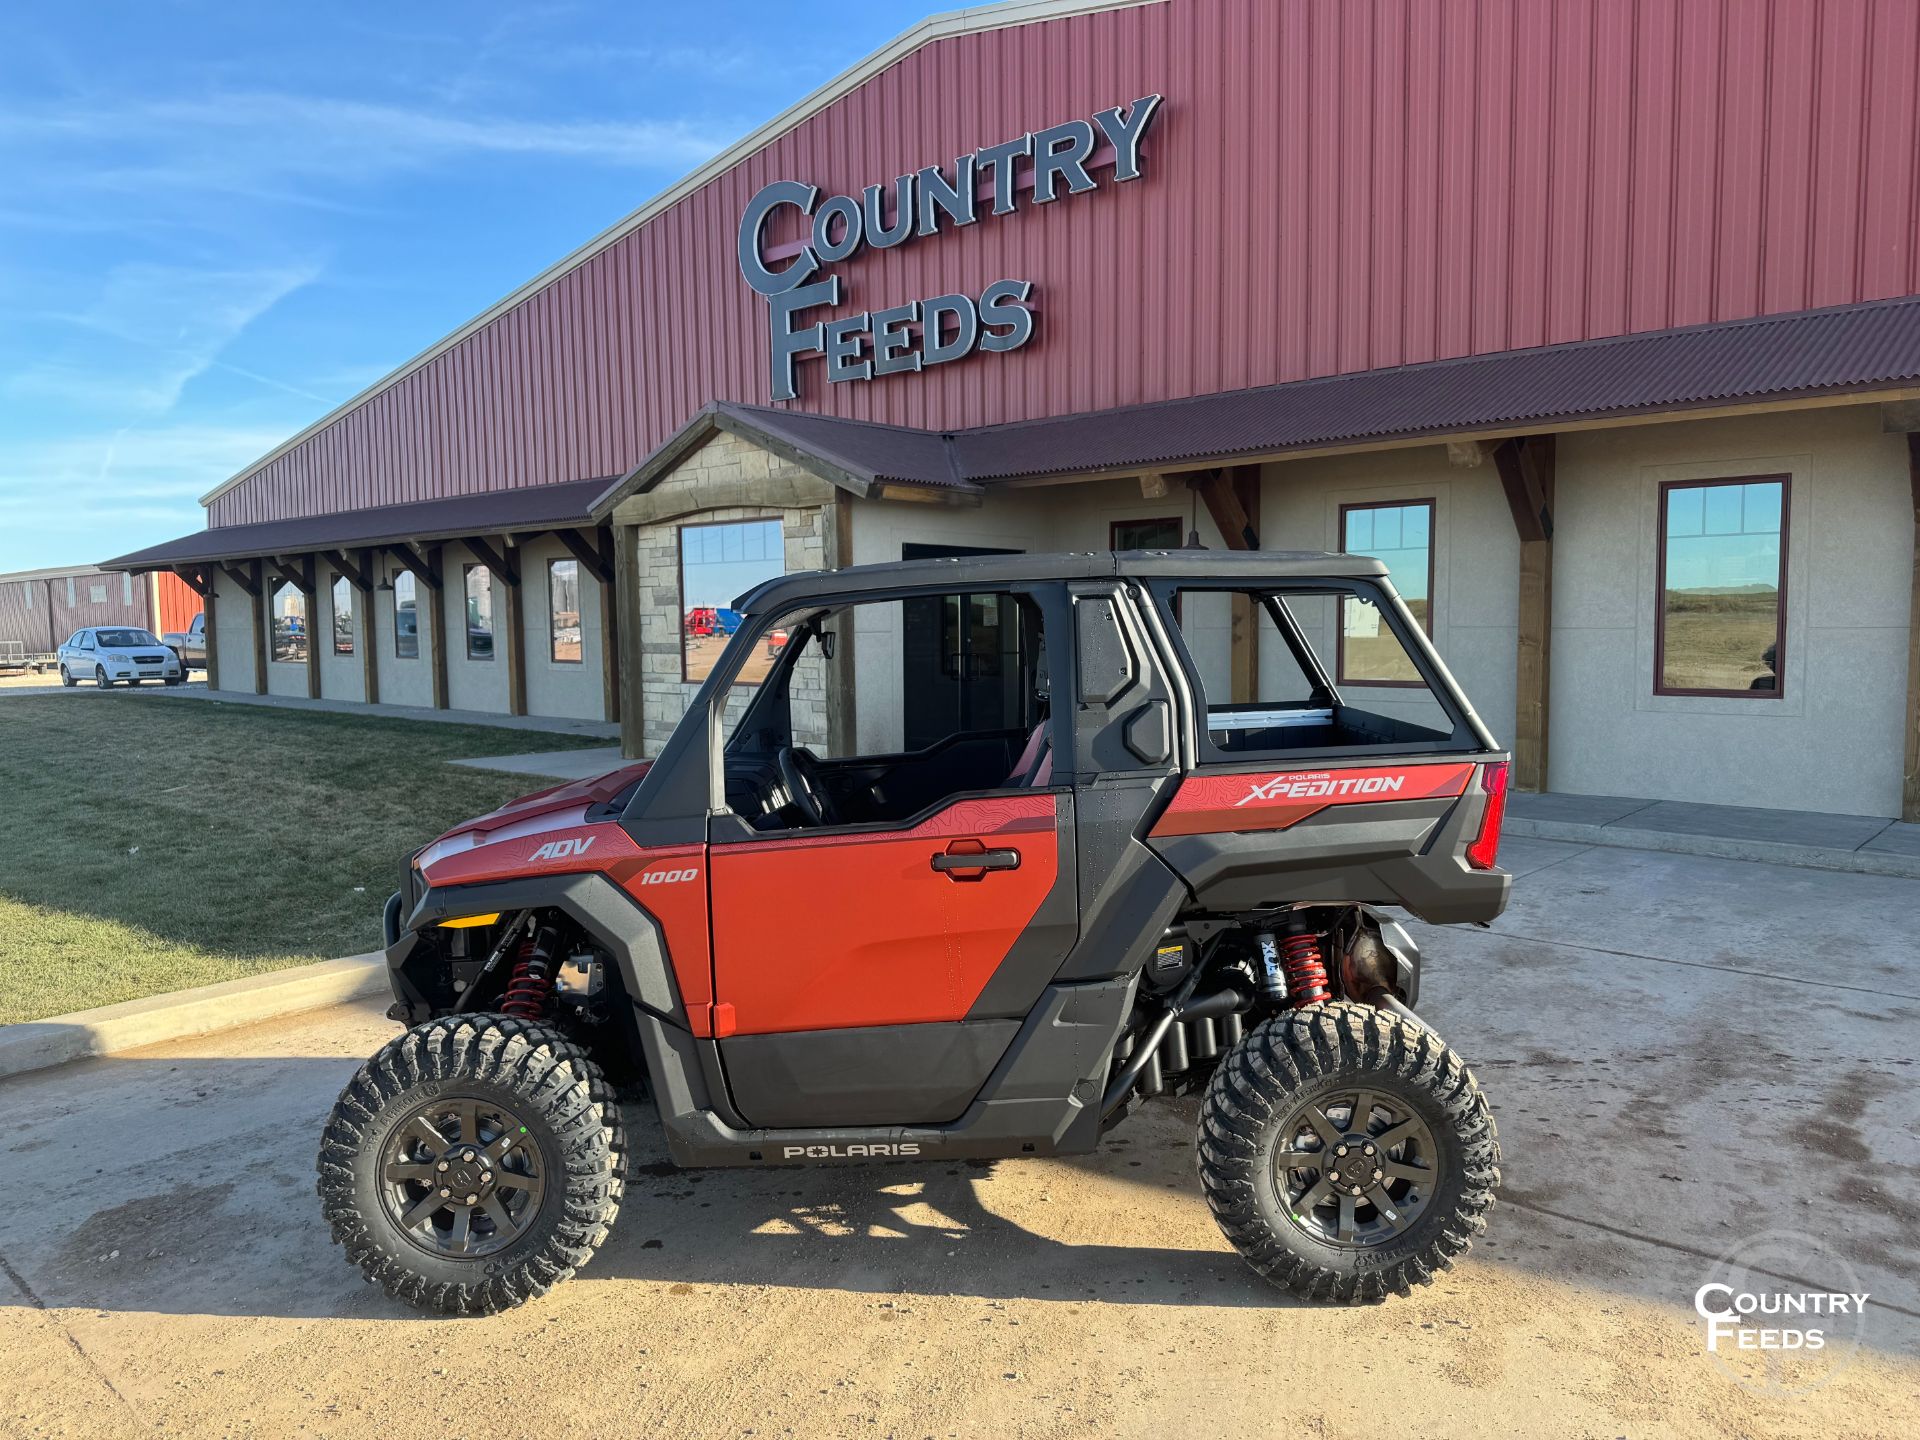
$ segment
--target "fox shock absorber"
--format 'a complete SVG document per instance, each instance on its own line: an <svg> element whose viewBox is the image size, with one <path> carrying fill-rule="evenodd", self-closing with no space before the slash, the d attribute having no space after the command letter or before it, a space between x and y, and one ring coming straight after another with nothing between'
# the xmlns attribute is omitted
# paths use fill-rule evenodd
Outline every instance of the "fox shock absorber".
<svg viewBox="0 0 1920 1440"><path fill-rule="evenodd" d="M1332 998L1320 938L1305 928L1291 928L1284 936L1262 931L1256 937L1261 959L1262 995L1269 1003L1299 1007L1320 1004Z"/></svg>

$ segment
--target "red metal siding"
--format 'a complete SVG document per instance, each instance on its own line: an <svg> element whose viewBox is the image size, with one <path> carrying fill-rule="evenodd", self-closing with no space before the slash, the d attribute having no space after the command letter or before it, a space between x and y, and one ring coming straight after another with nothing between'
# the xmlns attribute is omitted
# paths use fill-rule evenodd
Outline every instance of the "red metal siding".
<svg viewBox="0 0 1920 1440"><path fill-rule="evenodd" d="M614 473L640 460L708 399L766 400L767 307L737 274L732 244L743 203L766 181L791 176L838 193L1157 90L1168 98L1148 142L1145 177L832 266L850 287L844 314L1017 276L1034 280L1039 328L1027 348L870 383L825 386L817 361L802 366L803 409L940 429L1051 415L1461 355L1920 292L1915 136L1920 14L1910 0L1551 0L1177 0L944 39L904 59L238 486L211 506L212 523L230 524Z"/></svg>
<svg viewBox="0 0 1920 1440"><path fill-rule="evenodd" d="M151 618L151 628L161 635L173 632L186 632L194 617L202 612L204 603L200 595L173 573L161 570L150 577L157 586L158 613ZM141 577L135 584L144 583L149 577Z"/></svg>

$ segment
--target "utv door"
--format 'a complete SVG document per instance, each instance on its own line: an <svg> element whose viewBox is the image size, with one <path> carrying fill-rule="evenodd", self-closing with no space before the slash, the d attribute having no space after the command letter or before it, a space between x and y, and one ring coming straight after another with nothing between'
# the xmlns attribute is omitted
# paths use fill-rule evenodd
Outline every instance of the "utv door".
<svg viewBox="0 0 1920 1440"><path fill-rule="evenodd" d="M814 763L854 822L754 831L727 815L712 826L709 866L718 1051L737 1110L754 1127L783 1128L946 1123L960 1117L1005 1055L1032 1002L1072 947L1079 930L1072 791L1050 783L1053 722L1043 697L1020 708L994 711L987 731L955 730L924 749L891 754L900 737L892 727L879 739L872 709L865 716L873 755L852 744ZM840 627L860 640L859 687L882 676L889 724L905 714L883 679L904 641L906 608L941 598L916 595L893 600L883 627L879 601L851 607L861 618ZM1006 685L1044 696L1045 651L1056 642L1051 604L1023 591L1016 608L1047 623L1010 662ZM1005 753L983 773L983 746ZM1009 715L1018 722L1016 739L1005 738Z"/></svg>

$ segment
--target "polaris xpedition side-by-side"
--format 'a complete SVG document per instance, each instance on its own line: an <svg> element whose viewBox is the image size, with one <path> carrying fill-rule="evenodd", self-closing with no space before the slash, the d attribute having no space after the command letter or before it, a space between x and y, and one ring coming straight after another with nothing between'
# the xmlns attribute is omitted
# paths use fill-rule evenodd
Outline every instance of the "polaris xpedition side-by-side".
<svg viewBox="0 0 1920 1440"><path fill-rule="evenodd" d="M341 1094L319 1148L319 1191L332 1233L370 1281L419 1306L465 1314L519 1304L568 1276L600 1245L622 1202L627 1144L615 1085L655 1106L671 1158L682 1166L749 1166L1079 1154L1152 1096L1200 1092L1199 1181L1224 1233L1258 1272L1311 1298L1370 1301L1433 1279L1483 1231L1500 1173L1494 1120L1463 1061L1418 1017L1420 955L1388 906L1436 924L1491 921L1506 905L1511 878L1495 865L1508 765L1377 560L1343 554L1191 551L937 558L775 578L739 599L740 624L655 761L526 797L449 832L417 853L385 916L397 1037L363 1066Z"/></svg>

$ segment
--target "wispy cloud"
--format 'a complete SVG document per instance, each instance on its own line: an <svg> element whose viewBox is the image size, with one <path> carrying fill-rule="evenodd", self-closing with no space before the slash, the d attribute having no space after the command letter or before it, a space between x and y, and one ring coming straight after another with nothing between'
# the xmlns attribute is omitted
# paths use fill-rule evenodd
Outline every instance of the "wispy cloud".
<svg viewBox="0 0 1920 1440"><path fill-rule="evenodd" d="M288 430L282 425L223 426L197 423L141 426L9 444L0 454L0 571L66 563L89 563L204 525L197 497L283 440Z"/></svg>
<svg viewBox="0 0 1920 1440"><path fill-rule="evenodd" d="M428 167L462 155L503 155L574 159L626 167L690 168L734 139L738 126L707 126L688 120L563 120L439 112L396 104L314 95L253 91L188 98L140 98L58 103L0 111L0 142L58 149L62 144L114 146L121 157L116 167L87 176L88 183L113 185L141 176L172 186L195 184L270 186L292 177L366 178L400 169Z"/></svg>
<svg viewBox="0 0 1920 1440"><path fill-rule="evenodd" d="M73 343L50 346L21 369L0 379L0 390L15 399L57 400L87 411L124 418L166 416L178 403L186 385L216 366L264 385L318 401L325 399L299 387L222 361L221 354L259 317L321 274L317 261L258 269L201 268L133 262L112 268L91 301L73 312L48 311L29 317L65 330Z"/></svg>

